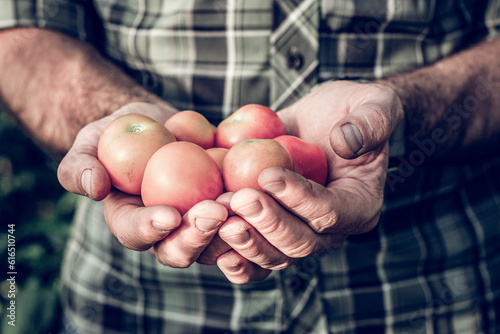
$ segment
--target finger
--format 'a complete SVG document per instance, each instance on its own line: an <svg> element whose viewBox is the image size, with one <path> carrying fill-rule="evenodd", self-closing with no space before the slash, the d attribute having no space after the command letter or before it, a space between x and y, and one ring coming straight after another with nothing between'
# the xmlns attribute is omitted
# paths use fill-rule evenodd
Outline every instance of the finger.
<svg viewBox="0 0 500 334"><path fill-rule="evenodd" d="M228 211L228 216L232 216L235 214L232 210L230 206L230 202L234 192L226 192L222 194L216 199L216 203L217 202L225 206Z"/></svg>
<svg viewBox="0 0 500 334"><path fill-rule="evenodd" d="M370 90L370 98L357 106L351 111L333 127L330 133L330 143L335 152L340 156L347 159L354 158L370 151L377 149L386 142L401 122L403 118L403 111L402 104L399 98L389 87L374 84L369 86Z"/></svg>
<svg viewBox="0 0 500 334"><path fill-rule="evenodd" d="M130 249L142 251L150 248L156 243L164 238L172 231L180 225L181 221L181 217L177 210L168 206L160 206L144 207L139 196L133 196L117 191L112 191L104 200L104 217L111 232L118 240L122 245Z"/></svg>
<svg viewBox="0 0 500 334"><path fill-rule="evenodd" d="M228 245L225 241L220 238L219 234L216 234L213 238L209 245L203 250L198 259L197 262L202 264L211 265L215 265L219 256L228 251L231 250L231 246ZM222 204L226 209L229 217L235 214L230 207L230 200L234 193L230 192L226 192L219 196L216 200L216 202Z"/></svg>
<svg viewBox="0 0 500 334"><path fill-rule="evenodd" d="M258 230L239 216L233 216L228 219L221 227L219 231L219 236L234 250L250 261L258 265L263 268L273 270L279 270L287 267L295 261L274 246L260 234Z"/></svg>
<svg viewBox="0 0 500 334"><path fill-rule="evenodd" d="M97 158L97 149L98 137L92 129L88 126L80 131L71 149L62 160L57 171L57 176L60 183L67 191L77 194L87 196L95 200L102 200L107 196L111 188L111 182L108 174L105 168Z"/></svg>
<svg viewBox="0 0 500 334"><path fill-rule="evenodd" d="M270 168L263 171L259 176L259 185L291 212L307 223L316 233L329 233L323 236L329 240L323 240L335 246L342 240L343 235L367 232L375 226L378 220L382 203L382 195L379 199L364 198L358 188L364 188L362 184L353 180L346 182L340 180L330 188L326 188L316 183L306 179L296 173L280 168Z"/></svg>
<svg viewBox="0 0 500 334"><path fill-rule="evenodd" d="M219 256L223 254L232 249L230 245L228 245L217 233L213 238L209 245L203 250L197 260L198 263L203 264L209 265L213 265L217 264L217 260Z"/></svg>
<svg viewBox="0 0 500 334"><path fill-rule="evenodd" d="M217 265L230 282L237 284L244 284L253 281L259 281L268 277L272 270L264 269L246 259L235 251L231 250L221 255L217 260Z"/></svg>
<svg viewBox="0 0 500 334"><path fill-rule="evenodd" d="M299 217L283 207L274 199L263 192L247 188L239 191L234 194L231 200L231 206L234 211L260 233L264 239L287 256L293 258L300 258L310 255L315 252L320 248L318 243L319 237L315 231L302 221ZM235 249L241 254L248 258L247 254L243 254L240 249ZM253 262L262 265L262 263L249 258ZM228 242L233 248L236 246ZM255 247L261 244L256 242ZM223 240L224 236L220 233ZM232 229L236 232L238 229Z"/></svg>
<svg viewBox="0 0 500 334"><path fill-rule="evenodd" d="M153 251L160 263L173 267L182 268L188 267L197 260L202 252L212 240L216 234L220 225L227 219L227 210L223 205L214 201L205 200L197 204L186 213L182 218L182 224L165 238L154 245Z"/></svg>

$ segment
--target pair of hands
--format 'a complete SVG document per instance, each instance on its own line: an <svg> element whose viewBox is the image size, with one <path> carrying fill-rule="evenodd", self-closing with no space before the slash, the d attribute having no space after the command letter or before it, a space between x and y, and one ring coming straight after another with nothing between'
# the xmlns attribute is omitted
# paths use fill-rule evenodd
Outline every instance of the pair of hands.
<svg viewBox="0 0 500 334"><path fill-rule="evenodd" d="M293 172L279 168L271 168L260 173L259 182L263 190L243 189L235 193L225 193L215 201L204 201L197 204L183 216L169 206L144 207L139 197L112 190L107 172L97 159L97 145L100 134L108 123L119 115L134 112L144 113L162 123L168 117L161 108L152 104L136 103L127 105L111 115L88 125L80 131L72 147L60 164L58 172L59 182L69 191L104 201L105 219L110 230L123 246L135 250L150 250L161 263L173 267L187 267L196 261L204 264L217 265L231 282L242 283L266 278L271 271L286 268L298 259L327 250L339 248L349 235L367 232L376 226L381 212L388 159L388 139L404 117L401 102L392 89L383 85L337 81L324 84L291 106L278 112L289 133L315 143L325 151L329 165L329 177L326 187L308 180Z"/></svg>

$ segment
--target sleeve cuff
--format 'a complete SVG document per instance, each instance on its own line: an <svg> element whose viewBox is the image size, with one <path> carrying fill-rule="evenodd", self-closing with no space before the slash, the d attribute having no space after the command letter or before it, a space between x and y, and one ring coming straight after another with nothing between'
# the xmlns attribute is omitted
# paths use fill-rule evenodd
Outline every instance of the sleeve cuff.
<svg viewBox="0 0 500 334"><path fill-rule="evenodd" d="M405 155L406 151L405 130L405 124L404 119L393 133L389 139L389 157L394 157L401 156Z"/></svg>

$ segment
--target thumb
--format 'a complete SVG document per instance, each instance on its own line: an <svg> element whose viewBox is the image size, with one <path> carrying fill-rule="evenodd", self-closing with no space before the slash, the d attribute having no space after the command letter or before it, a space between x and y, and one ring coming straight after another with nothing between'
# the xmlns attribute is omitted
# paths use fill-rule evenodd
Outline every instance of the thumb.
<svg viewBox="0 0 500 334"><path fill-rule="evenodd" d="M60 183L66 190L76 194L87 196L95 200L103 200L108 194L111 187L111 181L105 167L101 164L97 158L97 151L94 143L91 138L93 137L85 127L78 135L73 145L61 162L57 171L57 176Z"/></svg>
<svg viewBox="0 0 500 334"><path fill-rule="evenodd" d="M77 194L83 195L95 200L102 200L107 196L111 188L111 182L108 174L104 167L98 160L90 155L82 154L83 153L69 152L62 161L58 168L57 174L60 184L68 191Z"/></svg>
<svg viewBox="0 0 500 334"><path fill-rule="evenodd" d="M395 130L403 118L403 110L401 102L395 94L391 100L384 99L383 104L378 101L362 103L337 123L332 129L330 133L330 145L337 154L343 158L350 159L355 158L367 152L375 150L384 145Z"/></svg>

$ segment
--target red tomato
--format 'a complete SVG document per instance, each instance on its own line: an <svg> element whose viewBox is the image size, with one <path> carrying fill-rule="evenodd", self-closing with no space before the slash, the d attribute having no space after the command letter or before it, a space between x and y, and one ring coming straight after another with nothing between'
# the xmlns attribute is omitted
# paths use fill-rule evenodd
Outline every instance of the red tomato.
<svg viewBox="0 0 500 334"><path fill-rule="evenodd" d="M206 150L207 153L215 160L218 165L220 170L222 171L222 163L228 151L228 148L214 147Z"/></svg>
<svg viewBox="0 0 500 334"><path fill-rule="evenodd" d="M178 141L186 141L194 143L206 149L214 146L214 129L212 125L203 115L195 111L190 110L186 110L175 114L168 119L164 124L166 128L170 130Z"/></svg>
<svg viewBox="0 0 500 334"><path fill-rule="evenodd" d="M147 165L144 174L141 193L144 206L163 205L169 205L178 210L182 215L198 202L205 200L215 200L223 191L223 186L221 174L217 164L211 156L202 148L194 143L179 141L164 146L153 155Z"/></svg>
<svg viewBox="0 0 500 334"><path fill-rule="evenodd" d="M110 176L111 180L113 186L122 191L131 194L136 195L140 194L142 180L147 162L153 154L161 147L168 143L175 141L174 136L162 125L149 117L139 114L130 114L121 116L111 122L104 130L99 140L98 147L98 158L105 168Z"/></svg>
<svg viewBox="0 0 500 334"><path fill-rule="evenodd" d="M229 191L236 191L245 188L261 189L258 183L258 175L265 169L271 167L281 167L293 170L293 165L291 157L289 153L285 147L277 141L270 139L252 139L238 142L229 150L224 159L223 164L223 177L225 188Z"/></svg>
<svg viewBox="0 0 500 334"><path fill-rule="evenodd" d="M311 142L306 141L294 136L288 135L282 135L273 139L279 142L288 149L294 164L294 171L309 179L314 181L322 185L325 185L327 179L328 169L328 165L326 156L319 146Z"/></svg>
<svg viewBox="0 0 500 334"><path fill-rule="evenodd" d="M249 104L240 108L218 125L215 132L215 146L228 148L241 141L249 139L271 139L278 136L286 134L285 126L277 114L272 110L264 106L256 104Z"/></svg>

